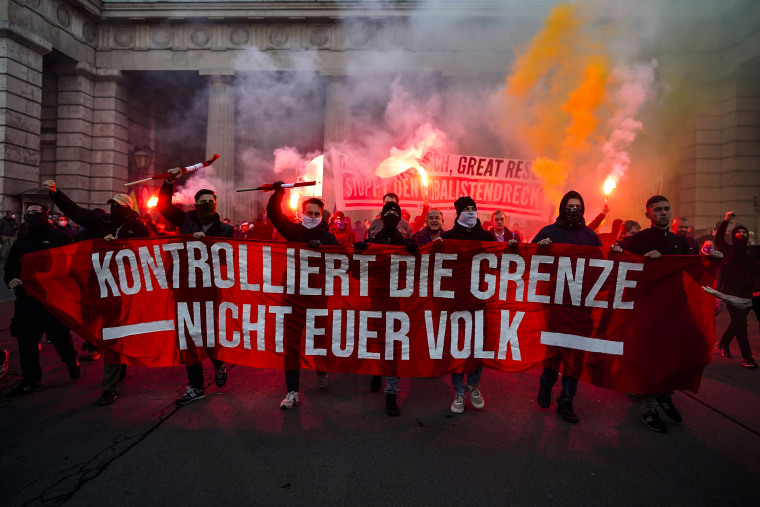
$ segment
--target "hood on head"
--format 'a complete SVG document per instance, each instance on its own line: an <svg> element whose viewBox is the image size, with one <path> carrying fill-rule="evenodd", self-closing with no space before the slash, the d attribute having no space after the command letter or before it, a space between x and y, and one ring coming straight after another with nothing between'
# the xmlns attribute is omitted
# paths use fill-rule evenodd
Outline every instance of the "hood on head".
<svg viewBox="0 0 760 507"><path fill-rule="evenodd" d="M565 221L565 210L567 203L571 198L575 198L579 199L581 203L581 207L582 215L585 215L585 204L581 195L577 191L571 190L564 195L559 206L559 218Z"/></svg>

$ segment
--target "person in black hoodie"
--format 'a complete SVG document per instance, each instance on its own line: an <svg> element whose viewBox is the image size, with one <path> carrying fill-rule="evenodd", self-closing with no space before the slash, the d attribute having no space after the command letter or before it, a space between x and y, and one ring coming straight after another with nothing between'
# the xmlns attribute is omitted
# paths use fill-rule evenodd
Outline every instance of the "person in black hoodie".
<svg viewBox="0 0 760 507"><path fill-rule="evenodd" d="M645 256L650 259L657 259L664 255L689 255L689 247L684 238L675 234L668 230L671 217L671 209L669 201L665 196L656 195L649 198L646 204L646 216L650 221L652 227L641 231L632 236L627 246L627 251ZM641 394L643 410L642 419L647 426L654 431L668 433L668 428L659 416L658 404L669 418L676 422L682 422L683 418L672 402L672 391L666 392ZM717 260L722 259L722 254L718 251L713 250L708 257Z"/></svg>
<svg viewBox="0 0 760 507"><path fill-rule="evenodd" d="M65 232L56 230L48 220L48 209L43 204L29 203L24 220L28 228L28 233L13 244L9 252L4 271L4 280L10 289L15 291L16 299L9 332L17 339L22 372L22 382L13 390L17 394L27 394L41 389L42 371L39 360L39 344L44 332L48 341L52 342L61 360L67 365L69 376L73 379L78 379L81 375L82 371L69 329L38 302L25 293L20 278L24 254L49 249L70 244L72 240Z"/></svg>
<svg viewBox="0 0 760 507"><path fill-rule="evenodd" d="M574 245L603 247L603 245L597 234L587 226L584 219L585 207L582 196L577 192L571 190L564 195L559 206L559 214L554 224L543 227L533 239L532 243L540 245L547 245L553 242ZM578 379L563 373L562 382L562 389L557 401L557 413L566 421L572 423L578 423L579 419L573 408L573 401L577 391ZM540 378L540 383L537 401L541 407L546 408L550 406L552 389L558 379L559 373L556 368L545 367Z"/></svg>
<svg viewBox="0 0 760 507"><path fill-rule="evenodd" d="M723 253L725 259L721 271L721 291L729 295L749 299L753 297L754 284L757 279L757 267L760 260L760 246L748 244L749 232L747 228L742 225L736 225L731 232L732 243L728 244L725 240L725 233L730 223L736 216L734 212L728 211L716 232L715 241L717 249ZM743 359L742 366L751 370L759 367L753 358L747 332L747 316L750 308L741 309L728 305L728 310L731 320L729 327L725 331L719 344L719 348L724 357L732 358L729 347L734 335L739 345Z"/></svg>
<svg viewBox="0 0 760 507"><path fill-rule="evenodd" d="M102 238L106 240L137 238L150 236L150 231L144 222L133 209L133 203L131 197L125 194L117 194L107 201L110 206L110 213L102 213L96 210L85 209L73 202L70 198L57 188L54 180L45 180L42 185L48 189L51 198L60 210L82 227L90 231L98 238ZM102 390L101 397L96 401L100 405L109 405L114 403L117 398L116 385L126 374L126 365L120 364L119 356L105 348L103 356L104 360L102 379Z"/></svg>
<svg viewBox="0 0 760 507"><path fill-rule="evenodd" d="M359 251L366 249L369 244L376 244L405 246L409 254L418 251L418 245L411 239L407 239L398 229L398 225L401 219L401 207L394 201L389 201L384 204L380 215L383 225L382 229L373 236L365 241L354 243L354 250ZM399 391L399 377L389 376L386 380L385 394L386 398L386 409L389 416L399 416L401 412L397 404L397 395ZM379 391L382 376L373 375L371 379L370 385L372 393Z"/></svg>
<svg viewBox="0 0 760 507"><path fill-rule="evenodd" d="M234 230L232 226L222 222L216 208L216 196L213 190L202 189L195 193L195 209L188 212L183 211L172 203L172 198L174 191L173 184L182 173L180 168L174 168L169 171L170 175L161 186L159 193L157 205L158 210L167 221L180 229L180 234L192 234L194 238L210 237L233 238ZM197 400L205 398L203 364L199 361L192 364L185 364L189 383L185 393L175 402L179 407ZM223 361L211 357L215 372L215 383L217 387L224 387L227 381L227 372ZM216 297L215 292L212 297Z"/></svg>
<svg viewBox="0 0 760 507"><path fill-rule="evenodd" d="M274 194L270 197L266 210L267 217L278 233L288 242L305 243L313 248L317 248L321 245L329 245L340 246L334 235L329 232L330 223L323 221L324 203L319 199L313 197L302 202L302 223L291 222L282 211L282 203L285 193L282 181L273 183ZM286 355L285 377L287 393L280 405L280 409L287 410L294 408L300 401L300 368L290 368L286 365L292 361L299 362L300 350L300 338L297 349ZM316 296L295 296L287 296L295 312L305 312L306 305L313 303ZM324 371L317 371L318 384L321 389L326 389L329 381L328 373Z"/></svg>
<svg viewBox="0 0 760 507"><path fill-rule="evenodd" d="M489 232L483 229L480 221L477 217L477 209L475 201L469 196L462 196L454 204L457 216L453 228L443 233L441 237L446 240L496 241L495 237ZM480 390L479 384L483 368L481 363L472 373L468 374L465 387L464 373L452 373L451 378L455 396L450 408L452 413L460 413L464 412L465 390L469 393L472 406L477 409L484 409L484 399ZM515 240L510 240L508 244L512 244Z"/></svg>

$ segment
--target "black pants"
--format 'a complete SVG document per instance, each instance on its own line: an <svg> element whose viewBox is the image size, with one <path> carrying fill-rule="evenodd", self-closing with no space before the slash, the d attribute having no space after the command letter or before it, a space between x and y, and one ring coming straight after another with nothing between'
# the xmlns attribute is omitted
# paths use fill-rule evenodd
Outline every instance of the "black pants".
<svg viewBox="0 0 760 507"><path fill-rule="evenodd" d="M740 348L742 356L746 361L752 358L752 354L748 338L747 325L747 317L749 313L749 309L742 310L728 306L728 311L731 318L730 324L724 333L720 343L721 347L727 350L734 336L735 336Z"/></svg>
<svg viewBox="0 0 760 507"><path fill-rule="evenodd" d="M192 365L186 365L186 369L189 383L194 388L202 390L204 389L204 377L202 363L200 362ZM223 361L212 358L210 358L215 368L218 368L224 364Z"/></svg>
<svg viewBox="0 0 760 507"><path fill-rule="evenodd" d="M10 332L17 340L19 347L19 356L22 370L23 382L29 384L39 383L42 378L42 371L39 361L39 344L43 335L53 344L63 363L70 363L76 361L77 355L69 329L36 301L27 297L23 297L15 301L14 315L11 322Z"/></svg>

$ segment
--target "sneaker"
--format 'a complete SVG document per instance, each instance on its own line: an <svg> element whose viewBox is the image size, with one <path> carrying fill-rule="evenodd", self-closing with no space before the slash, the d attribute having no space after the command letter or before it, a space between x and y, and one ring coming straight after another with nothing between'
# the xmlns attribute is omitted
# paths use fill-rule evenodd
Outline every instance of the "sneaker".
<svg viewBox="0 0 760 507"><path fill-rule="evenodd" d="M93 361L94 361L98 360L101 356L98 350L94 349L89 351L88 356L88 360Z"/></svg>
<svg viewBox="0 0 760 507"><path fill-rule="evenodd" d="M401 412L397 404L397 394L386 394L386 404L387 414L393 417L400 416Z"/></svg>
<svg viewBox="0 0 760 507"><path fill-rule="evenodd" d="M67 363L68 372L71 379L79 379L82 373L82 369L81 365L78 360L75 359L74 361Z"/></svg>
<svg viewBox="0 0 760 507"><path fill-rule="evenodd" d="M746 368L751 369L756 369L758 368L758 364L756 363L754 359L750 358L751 359L745 359L742 363L741 365ZM2 376L1 374L0 377Z"/></svg>
<svg viewBox="0 0 760 507"><path fill-rule="evenodd" d="M227 382L227 374L225 366L221 364L221 366L215 368L215 382L216 386L220 388L225 386Z"/></svg>
<svg viewBox="0 0 760 507"><path fill-rule="evenodd" d="M328 372L324 371L317 371L317 373L318 385L321 390L325 390L328 386L329 382L329 377Z"/></svg>
<svg viewBox="0 0 760 507"><path fill-rule="evenodd" d="M723 347L722 345L718 345L718 349L720 350L722 357L729 358L727 359L732 359L733 357L728 347Z"/></svg>
<svg viewBox="0 0 760 507"><path fill-rule="evenodd" d="M205 394L203 389L197 389L192 386L188 386L185 393L180 398L176 400L176 405L181 406L185 405L193 401L199 400L205 398Z"/></svg>
<svg viewBox="0 0 760 507"><path fill-rule="evenodd" d="M473 407L477 409L484 409L484 399L480 390L478 386L472 386L468 384L466 387L468 393L470 397L470 401Z"/></svg>
<svg viewBox="0 0 760 507"><path fill-rule="evenodd" d="M563 420L570 423L575 424L579 422L579 418L575 412L574 413L573 407L571 402L566 402L558 404L557 409L557 414L561 416Z"/></svg>
<svg viewBox="0 0 760 507"><path fill-rule="evenodd" d="M117 398L117 393L114 391L108 390L103 391L101 397L97 401L97 405L109 405L114 403Z"/></svg>
<svg viewBox="0 0 760 507"><path fill-rule="evenodd" d="M37 382L38 383L27 383L23 382L16 386L13 390L13 394L18 395L23 395L32 393L41 390L41 383Z"/></svg>
<svg viewBox="0 0 760 507"><path fill-rule="evenodd" d="M299 393L294 391L290 391L282 401L279 407L284 410L288 410L294 408L300 401L299 397Z"/></svg>
<svg viewBox="0 0 760 507"><path fill-rule="evenodd" d="M540 387L537 397L537 402L541 407L545 408L549 408L551 401L551 389L543 387Z"/></svg>
<svg viewBox="0 0 760 507"><path fill-rule="evenodd" d="M654 411L646 412L642 415L642 419L648 427L654 431L658 432L667 433L668 429L664 422L661 419L657 410L652 410Z"/></svg>
<svg viewBox="0 0 760 507"><path fill-rule="evenodd" d="M655 398L659 405L663 410L668 417L675 422L679 423L683 421L683 419L680 413L676 408L669 397L663 397L656 395Z"/></svg>
<svg viewBox="0 0 760 507"><path fill-rule="evenodd" d="M5 359L4 360L2 364L0 364L0 378L4 377L8 371L9 369L9 352L6 350L2 350Z"/></svg>
<svg viewBox="0 0 760 507"><path fill-rule="evenodd" d="M451 405L450 409L452 413L460 414L464 412L464 403L465 401L464 396L456 395Z"/></svg>
<svg viewBox="0 0 760 507"><path fill-rule="evenodd" d="M370 382L370 386L371 392L379 392L381 388L382 384L382 376L374 375L371 378Z"/></svg>

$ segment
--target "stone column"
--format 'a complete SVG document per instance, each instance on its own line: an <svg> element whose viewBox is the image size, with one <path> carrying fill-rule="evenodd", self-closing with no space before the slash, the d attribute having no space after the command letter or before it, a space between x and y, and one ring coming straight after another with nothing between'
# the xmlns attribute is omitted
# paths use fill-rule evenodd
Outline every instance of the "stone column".
<svg viewBox="0 0 760 507"><path fill-rule="evenodd" d="M81 62L57 66L54 70L59 75L58 86L58 114L56 144L56 184L62 190L75 202L84 207L90 207L94 204L103 205L92 199L90 194L92 171L91 173L94 93L96 73L93 66Z"/></svg>
<svg viewBox="0 0 760 507"><path fill-rule="evenodd" d="M50 43L18 26L6 22L0 25L0 210L21 211L21 201L19 194L26 190L40 186L39 174L43 55L51 51L52 47Z"/></svg>
<svg viewBox="0 0 760 507"><path fill-rule="evenodd" d="M235 145L235 106L234 71L229 72L201 73L209 76L209 95L206 151L208 160L215 153L219 154L220 158L213 166L218 179L228 184L225 189L214 189L217 194L217 205L221 218L237 219L235 208L235 162L236 158Z"/></svg>
<svg viewBox="0 0 760 507"><path fill-rule="evenodd" d="M127 180L128 170L128 139L127 92L121 81L122 77L121 71L98 69L94 89L92 140L91 181L91 200L96 207L103 207L108 199L116 193L130 193L131 190L123 185Z"/></svg>
<svg viewBox="0 0 760 507"><path fill-rule="evenodd" d="M331 151L334 145L349 140L351 133L351 113L350 90L345 76L331 76L326 88L324 143L325 158L322 189L323 199L331 212L336 204L336 188L340 183L335 182L332 168Z"/></svg>

